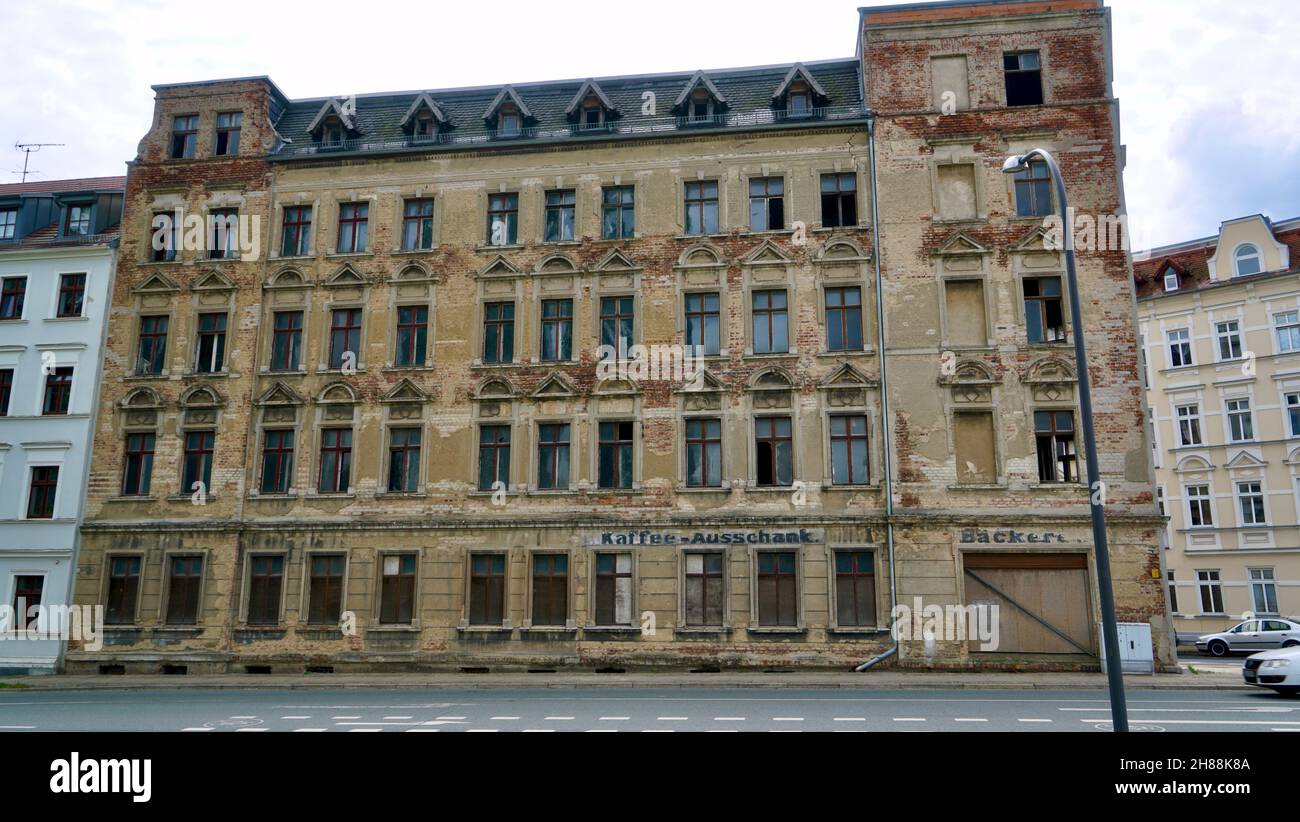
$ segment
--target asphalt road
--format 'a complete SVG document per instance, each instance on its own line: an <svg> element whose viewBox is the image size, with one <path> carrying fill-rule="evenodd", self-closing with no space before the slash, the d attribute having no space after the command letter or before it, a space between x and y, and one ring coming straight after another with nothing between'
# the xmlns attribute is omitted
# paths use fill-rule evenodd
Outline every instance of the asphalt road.
<svg viewBox="0 0 1300 822"><path fill-rule="evenodd" d="M535 689L413 690L205 690L17 692L0 693L0 731L175 731L191 733L252 732L570 732L1029 731L1095 732L1109 729L1109 709L1105 691L956 690L958 691L733 688ZM1129 693L1130 722L1135 730L1300 732L1300 701L1261 691L1142 691Z"/></svg>

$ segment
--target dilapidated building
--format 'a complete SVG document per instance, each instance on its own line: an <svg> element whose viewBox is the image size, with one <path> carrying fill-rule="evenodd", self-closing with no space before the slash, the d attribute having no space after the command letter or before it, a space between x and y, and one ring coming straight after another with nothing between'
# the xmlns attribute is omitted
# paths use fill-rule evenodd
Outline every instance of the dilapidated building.
<svg viewBox="0 0 1300 822"><path fill-rule="evenodd" d="M1009 667L1096 665L1098 612L1086 490L1075 448L1076 396L1060 254L1044 246L1042 224L1053 203L1037 166L1015 178L1000 173L1003 157L1038 144L1059 153L1074 205L1098 214L1123 214L1117 113L1110 89L1109 13L1097 0L979 1L863 9L857 56L802 64L308 100L289 99L266 77L156 87L156 116L132 166L76 598L108 606L106 647L68 653L70 670L332 670L433 667L852 666L891 649L891 606L1001 604L997 648L959 637L904 638L902 665ZM1148 622L1164 611L1127 256L1118 249L1080 256L1120 619ZM125 446L136 433L148 436L149 493L124 493L123 477L146 463ZM1159 657L1171 659L1167 635L1155 619Z"/></svg>

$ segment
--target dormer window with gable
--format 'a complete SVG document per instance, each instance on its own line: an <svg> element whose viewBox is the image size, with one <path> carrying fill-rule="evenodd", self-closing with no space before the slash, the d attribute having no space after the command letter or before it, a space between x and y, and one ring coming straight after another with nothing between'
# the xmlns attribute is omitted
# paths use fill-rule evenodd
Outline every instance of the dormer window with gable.
<svg viewBox="0 0 1300 822"><path fill-rule="evenodd" d="M343 139L343 124L336 118L331 118L322 123L320 134L320 142L326 145L333 145L341 143Z"/></svg>
<svg viewBox="0 0 1300 822"><path fill-rule="evenodd" d="M320 149L339 149L344 147L346 141L359 137L361 133L355 118L355 104L350 102L340 105L336 100L327 100L317 113L307 130Z"/></svg>
<svg viewBox="0 0 1300 822"><path fill-rule="evenodd" d="M518 108L511 103L507 103L502 106L498 112L497 118L497 137L512 137L519 136L521 132L521 116Z"/></svg>
<svg viewBox="0 0 1300 822"><path fill-rule="evenodd" d="M426 93L422 93L414 100L400 124L403 130L409 135L411 143L416 144L438 142L442 127L448 123L444 109Z"/></svg>
<svg viewBox="0 0 1300 822"><path fill-rule="evenodd" d="M483 123L492 133L493 138L508 139L524 136L526 127L534 120L533 114L520 96L511 86L507 85L501 89L482 114Z"/></svg>
<svg viewBox="0 0 1300 822"><path fill-rule="evenodd" d="M1180 286L1178 271L1172 266L1166 266L1163 272L1162 278L1165 292L1170 292L1178 290Z"/></svg>
<svg viewBox="0 0 1300 822"><path fill-rule="evenodd" d="M1235 276L1246 276L1259 273L1263 270L1262 259L1259 248L1255 245L1250 243L1245 243L1236 248L1233 255Z"/></svg>
<svg viewBox="0 0 1300 822"><path fill-rule="evenodd" d="M804 82L800 81L791 85L787 100L787 108L788 116L794 117L809 116L812 111L812 98L811 91Z"/></svg>
<svg viewBox="0 0 1300 822"><path fill-rule="evenodd" d="M610 122L619 117L620 113L595 80L587 79L581 85L566 109L565 114L578 132L604 131L609 129Z"/></svg>
<svg viewBox="0 0 1300 822"><path fill-rule="evenodd" d="M773 92L771 105L776 111L778 117L788 119L809 118L818 115L818 106L823 106L828 102L829 98L824 89L802 63L795 63Z"/></svg>
<svg viewBox="0 0 1300 822"><path fill-rule="evenodd" d="M683 89L674 104L673 110L680 117L679 124L686 125L707 125L721 122L721 112L727 105L727 101L714 83L702 72L697 72Z"/></svg>

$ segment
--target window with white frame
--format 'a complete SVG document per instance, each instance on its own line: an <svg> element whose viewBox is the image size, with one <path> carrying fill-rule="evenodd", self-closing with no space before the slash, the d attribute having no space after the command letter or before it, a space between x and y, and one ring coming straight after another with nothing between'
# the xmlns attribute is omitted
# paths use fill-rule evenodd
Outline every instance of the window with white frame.
<svg viewBox="0 0 1300 822"><path fill-rule="evenodd" d="M1164 290L1167 292L1176 291L1179 287L1179 278L1177 270L1171 266L1164 268L1163 278Z"/></svg>
<svg viewBox="0 0 1300 822"><path fill-rule="evenodd" d="M1212 499L1208 485L1202 484L1185 486L1185 496L1187 500L1188 507L1189 527L1213 527Z"/></svg>
<svg viewBox="0 0 1300 822"><path fill-rule="evenodd" d="M1224 612L1222 588L1219 570L1196 570L1201 613L1209 614L1220 614Z"/></svg>
<svg viewBox="0 0 1300 822"><path fill-rule="evenodd" d="M1266 523L1266 519L1262 483L1258 481L1241 481L1236 483L1237 497L1243 525L1261 525Z"/></svg>
<svg viewBox="0 0 1300 822"><path fill-rule="evenodd" d="M1253 440L1253 419L1250 406L1250 400L1246 398L1230 399L1225 403L1229 426L1229 437L1232 442L1239 442Z"/></svg>
<svg viewBox="0 0 1300 822"><path fill-rule="evenodd" d="M1219 360L1233 360L1242 358L1242 345L1238 320L1232 320L1216 323L1216 334L1218 345Z"/></svg>
<svg viewBox="0 0 1300 822"><path fill-rule="evenodd" d="M1300 392L1293 392L1285 394L1285 402L1288 425L1289 436L1300 436Z"/></svg>
<svg viewBox="0 0 1300 822"><path fill-rule="evenodd" d="M1253 609L1256 614L1279 614L1274 568L1249 568L1249 572Z"/></svg>
<svg viewBox="0 0 1300 822"><path fill-rule="evenodd" d="M1262 259L1258 247L1252 244L1246 243L1237 247L1234 253L1235 276L1245 276L1262 272Z"/></svg>
<svg viewBox="0 0 1300 822"><path fill-rule="evenodd" d="M1199 407L1196 403L1176 406L1180 446L1194 446L1202 444Z"/></svg>
<svg viewBox="0 0 1300 822"><path fill-rule="evenodd" d="M1284 353L1300 351L1300 312L1294 311L1274 313L1274 323L1277 337L1278 351Z"/></svg>
<svg viewBox="0 0 1300 822"><path fill-rule="evenodd" d="M1193 364L1189 329L1184 328L1167 331L1167 336L1169 347L1170 367L1189 366Z"/></svg>

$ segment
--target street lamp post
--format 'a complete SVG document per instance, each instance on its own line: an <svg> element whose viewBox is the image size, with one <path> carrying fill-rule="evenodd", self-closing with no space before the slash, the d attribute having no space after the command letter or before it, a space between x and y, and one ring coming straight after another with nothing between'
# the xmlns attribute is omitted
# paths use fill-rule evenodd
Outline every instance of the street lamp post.
<svg viewBox="0 0 1300 822"><path fill-rule="evenodd" d="M1023 155L1009 157L1004 163L1002 172L1012 174L1027 169L1031 159L1038 157L1048 166L1052 177L1061 217L1076 365L1089 493L1092 529L1095 549L1107 674L1114 732L1128 732L1128 724L1104 512L1104 486L1100 480L1093 423L1089 376L1076 271L1073 235L1064 183L1058 164L1049 152L1036 147Z"/></svg>

